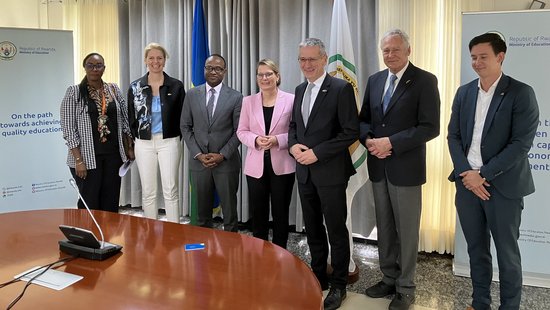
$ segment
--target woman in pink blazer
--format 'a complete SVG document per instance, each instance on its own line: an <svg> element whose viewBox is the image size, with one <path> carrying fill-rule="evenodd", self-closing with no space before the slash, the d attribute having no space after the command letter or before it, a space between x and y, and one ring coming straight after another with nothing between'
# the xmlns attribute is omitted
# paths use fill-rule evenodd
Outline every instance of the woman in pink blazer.
<svg viewBox="0 0 550 310"><path fill-rule="evenodd" d="M289 216L289 208L295 177L295 160L288 154L288 130L293 105L294 95L282 91L278 89L281 79L278 67L271 59L262 59L257 66L257 82L261 91L254 95L248 96L243 99L237 135L240 141L248 147L244 168L244 173L247 177L249 198L252 214L252 230L255 237L267 240L269 229L268 224L269 218L270 200L273 220L273 243L286 248L288 236Z"/></svg>

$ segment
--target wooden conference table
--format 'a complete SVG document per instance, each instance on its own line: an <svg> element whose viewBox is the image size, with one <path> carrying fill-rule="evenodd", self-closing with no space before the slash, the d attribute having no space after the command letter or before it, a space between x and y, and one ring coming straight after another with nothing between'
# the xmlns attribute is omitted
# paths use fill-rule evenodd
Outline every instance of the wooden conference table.
<svg viewBox="0 0 550 310"><path fill-rule="evenodd" d="M107 242L123 245L122 253L103 261L95 261L77 258L56 269L83 276L82 280L60 291L32 284L13 309L237 309L322 309L322 294L319 284L307 265L286 250L267 242L246 235L171 223L99 211L93 211L102 228ZM67 255L59 251L58 241L64 238L57 225L63 224L91 230L99 237L92 220L85 210L63 209L16 212L0 214L0 283L12 280L13 276L34 267L51 263ZM0 308L4 309L23 289L25 283L21 281L0 289ZM183 245L189 243L205 243L206 249L186 252Z"/></svg>

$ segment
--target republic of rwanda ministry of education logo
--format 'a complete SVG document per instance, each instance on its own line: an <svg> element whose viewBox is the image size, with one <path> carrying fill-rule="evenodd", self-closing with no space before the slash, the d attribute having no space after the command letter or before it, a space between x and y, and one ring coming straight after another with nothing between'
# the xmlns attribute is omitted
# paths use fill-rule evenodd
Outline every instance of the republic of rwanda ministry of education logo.
<svg viewBox="0 0 550 310"><path fill-rule="evenodd" d="M5 60L12 60L17 53L17 49L15 45L12 43L8 41L2 41L4 42L0 42L0 59Z"/></svg>

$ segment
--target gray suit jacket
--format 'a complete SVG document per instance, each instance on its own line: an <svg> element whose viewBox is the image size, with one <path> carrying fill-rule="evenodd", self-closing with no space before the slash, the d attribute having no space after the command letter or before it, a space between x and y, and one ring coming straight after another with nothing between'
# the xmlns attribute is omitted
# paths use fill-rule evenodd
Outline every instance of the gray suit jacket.
<svg viewBox="0 0 550 310"><path fill-rule="evenodd" d="M503 74L497 86L488 110L481 138L481 152L483 164L480 170L484 178L504 196L511 199L524 197L535 190L528 159L528 152L533 142L539 120L539 109L533 89L527 85ZM452 113L448 129L448 141L449 149L454 166L454 170L448 178L453 181L460 179L459 174L471 169L467 157L472 139L477 98L478 94L478 78L458 89L453 102Z"/></svg>
<svg viewBox="0 0 550 310"><path fill-rule="evenodd" d="M191 157L201 153L219 153L223 155L225 160L214 169L227 172L231 171L236 172L240 171L240 165L241 161L238 149L240 142L235 134L238 127L242 101L242 94L224 84L222 86L214 113L211 125L208 121L206 106L206 88L204 84L189 90L185 98L182 111L180 124L182 134L186 144L190 151ZM190 169L194 171L200 171L206 169L198 160L190 160Z"/></svg>

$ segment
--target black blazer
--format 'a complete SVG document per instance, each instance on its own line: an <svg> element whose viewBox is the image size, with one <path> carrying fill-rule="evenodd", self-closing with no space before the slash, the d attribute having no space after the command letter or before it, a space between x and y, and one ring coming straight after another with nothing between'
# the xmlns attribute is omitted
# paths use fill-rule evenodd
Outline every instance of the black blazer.
<svg viewBox="0 0 550 310"><path fill-rule="evenodd" d="M503 74L496 88L488 110L481 137L481 153L483 164L480 170L483 176L493 186L504 196L511 199L521 198L536 191L534 185L528 159L528 154L534 139L539 121L539 110L534 91L529 85L525 84ZM448 178L453 181L460 178L459 174L471 169L467 157L472 140L475 114L478 91L478 78L458 89L453 102L451 117L448 128L448 141L449 149L454 166L454 170Z"/></svg>
<svg viewBox="0 0 550 310"><path fill-rule="evenodd" d="M151 109L153 96L151 88L148 84L148 72L144 76L131 83L128 92L128 110L129 124L134 138L149 140L151 139ZM181 137L180 126L180 118L185 96L185 90L182 82L164 73L164 83L160 86L159 91L162 106L161 110L163 131L163 138Z"/></svg>
<svg viewBox="0 0 550 310"><path fill-rule="evenodd" d="M382 109L382 98L388 73L387 69L379 72L369 77L360 114L360 141L365 145L367 137L377 138L384 137L389 137L392 147L392 154L383 160L368 154L368 167L370 179L375 182L383 180L386 176L393 185L400 186L417 186L426 183L426 142L438 136L440 129L440 99L437 84L437 78L432 74L409 63L393 94L385 114Z"/></svg>
<svg viewBox="0 0 550 310"><path fill-rule="evenodd" d="M327 74L322 84L309 117L307 128L304 124L301 111L304 93L307 86L307 81L296 87L293 109L289 129L288 145L289 149L296 144L303 144L312 149L319 160L311 165L302 165L297 162L296 173L298 182L306 183L309 177L317 185L324 186L346 183L355 172L348 147L356 141L359 135L358 115L354 91L352 86L344 80L332 77Z"/></svg>

